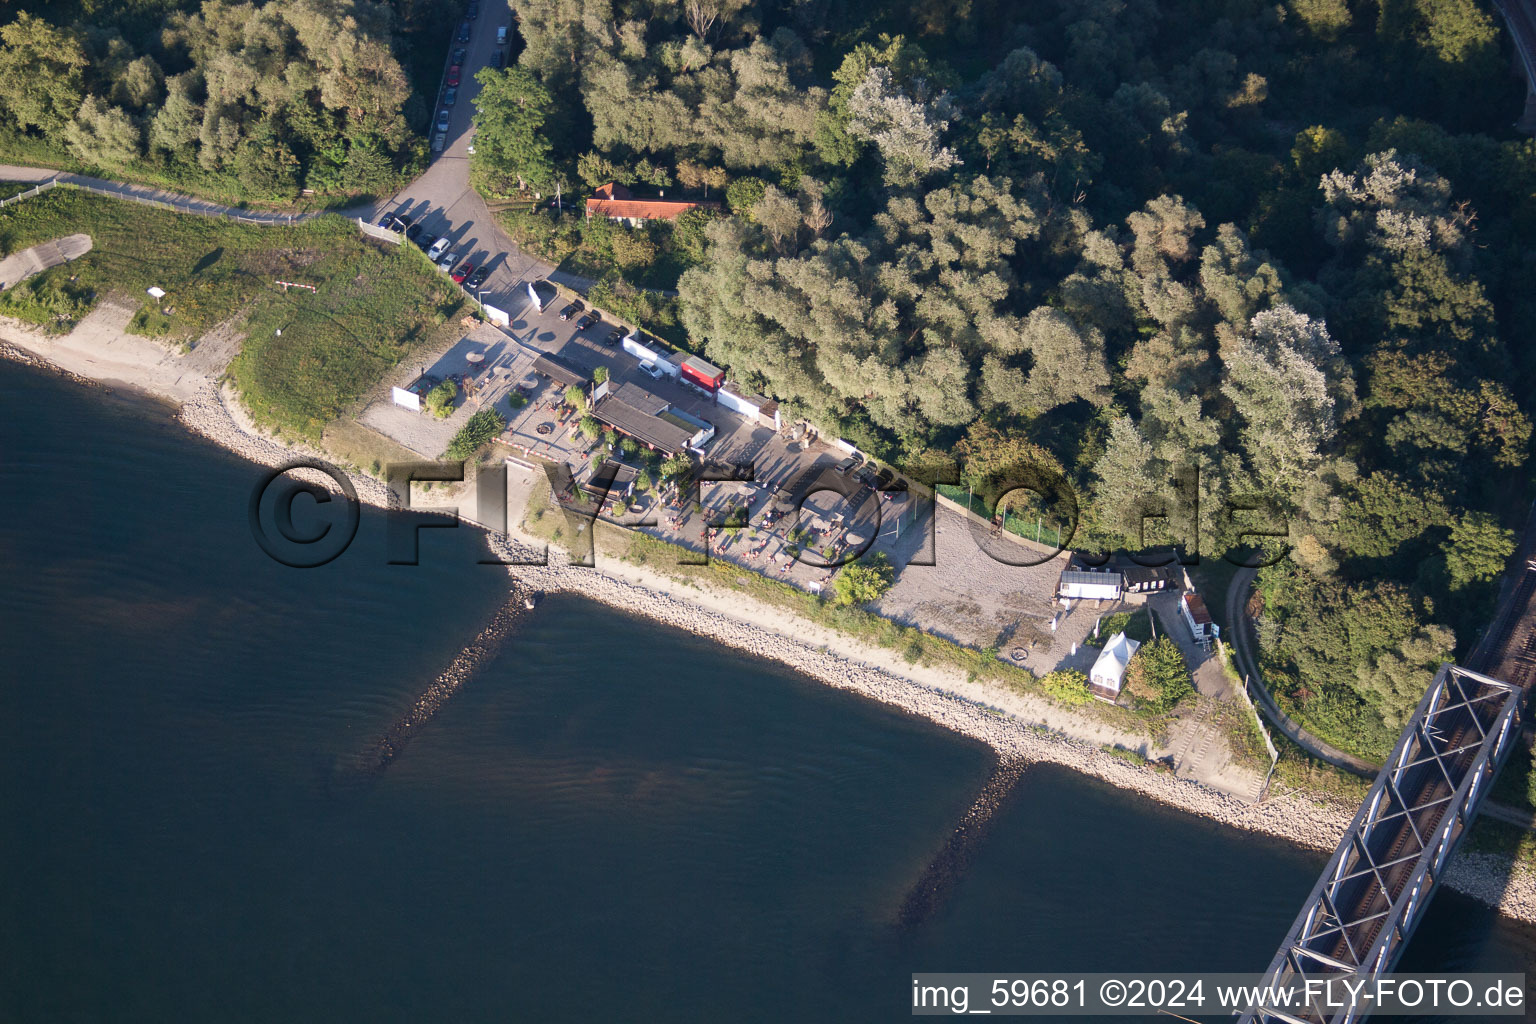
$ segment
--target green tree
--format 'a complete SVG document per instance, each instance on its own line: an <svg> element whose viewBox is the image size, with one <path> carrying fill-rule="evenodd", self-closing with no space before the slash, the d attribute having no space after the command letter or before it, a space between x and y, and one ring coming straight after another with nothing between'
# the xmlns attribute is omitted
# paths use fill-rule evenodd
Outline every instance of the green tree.
<svg viewBox="0 0 1536 1024"><path fill-rule="evenodd" d="M1126 672L1126 689L1150 710L1159 714L1169 712L1183 699L1195 693L1189 669L1179 648L1169 637L1163 636L1141 645L1133 656Z"/></svg>
<svg viewBox="0 0 1536 1024"><path fill-rule="evenodd" d="M46 134L58 132L77 115L85 96L84 70L89 64L80 35L72 30L57 27L23 10L10 22L0 28L0 102L16 126L22 129L36 129Z"/></svg>
<svg viewBox="0 0 1536 1024"><path fill-rule="evenodd" d="M843 566L838 572L833 581L836 603L843 605L862 606L877 600L890 588L894 579L894 570L884 553L876 552L857 561Z"/></svg>
<svg viewBox="0 0 1536 1024"><path fill-rule="evenodd" d="M107 169L124 167L142 156L142 131L138 123L120 108L108 106L101 98L92 96L83 102L75 120L66 125L62 133L65 143L82 163Z"/></svg>
<svg viewBox="0 0 1536 1024"><path fill-rule="evenodd" d="M1452 525L1449 537L1442 547L1449 581L1454 591L1474 584L1492 582L1503 572L1508 558L1515 548L1515 534L1501 526L1493 516L1484 512L1469 512Z"/></svg>
<svg viewBox="0 0 1536 1024"><path fill-rule="evenodd" d="M264 121L240 146L237 152L235 167L242 184L251 194L268 198L291 199L299 190L300 165L296 156L281 136L276 126L269 121Z"/></svg>
<svg viewBox="0 0 1536 1024"><path fill-rule="evenodd" d="M504 70L483 68L475 75L482 88L476 99L476 160L494 172L515 179L519 189L546 190L553 185L555 171L545 125L551 114L553 101L549 92L528 69L515 65Z"/></svg>
<svg viewBox="0 0 1536 1024"><path fill-rule="evenodd" d="M675 483L679 487L686 486L694 471L694 465L692 459L685 453L679 453L665 459L660 466L662 480Z"/></svg>

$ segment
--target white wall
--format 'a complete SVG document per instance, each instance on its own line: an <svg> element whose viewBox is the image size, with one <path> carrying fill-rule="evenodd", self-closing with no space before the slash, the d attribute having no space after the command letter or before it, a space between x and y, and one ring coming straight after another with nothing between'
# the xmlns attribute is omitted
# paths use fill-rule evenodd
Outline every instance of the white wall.
<svg viewBox="0 0 1536 1024"><path fill-rule="evenodd" d="M745 398L723 387L716 394L717 401L721 405L741 415L756 421L760 413L759 406Z"/></svg>

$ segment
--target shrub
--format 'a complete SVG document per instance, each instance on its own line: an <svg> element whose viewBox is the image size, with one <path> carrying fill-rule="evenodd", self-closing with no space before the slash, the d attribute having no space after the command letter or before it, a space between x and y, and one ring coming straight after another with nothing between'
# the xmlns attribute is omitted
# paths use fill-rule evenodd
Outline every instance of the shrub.
<svg viewBox="0 0 1536 1024"><path fill-rule="evenodd" d="M586 391L579 385L572 384L564 392L565 401L579 411L584 412L587 407Z"/></svg>
<svg viewBox="0 0 1536 1024"><path fill-rule="evenodd" d="M507 422L493 409L486 408L475 413L452 440L445 453L446 458L458 460L470 458L484 445L501 433Z"/></svg>
<svg viewBox="0 0 1536 1024"><path fill-rule="evenodd" d="M429 391L425 400L428 410L439 418L444 418L453 412L453 404L457 397L458 391L456 383L451 380L444 380Z"/></svg>
<svg viewBox="0 0 1536 1024"><path fill-rule="evenodd" d="M1090 690L1087 676L1082 672L1077 670L1064 669L1050 672L1040 680L1041 687L1051 697L1061 703L1070 706L1078 706L1090 703L1093 698Z"/></svg>
<svg viewBox="0 0 1536 1024"><path fill-rule="evenodd" d="M894 571L885 553L877 553L845 566L838 572L833 581L837 604L861 606L879 599L891 587L894 577Z"/></svg>

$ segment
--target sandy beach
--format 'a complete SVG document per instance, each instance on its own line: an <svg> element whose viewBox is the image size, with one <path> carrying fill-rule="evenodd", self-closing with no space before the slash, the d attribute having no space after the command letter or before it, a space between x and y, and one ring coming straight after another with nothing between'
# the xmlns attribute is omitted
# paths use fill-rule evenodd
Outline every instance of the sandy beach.
<svg viewBox="0 0 1536 1024"><path fill-rule="evenodd" d="M939 667L907 663L897 652L861 642L736 593L689 584L648 568L606 559L596 569L570 566L558 548L551 548L547 565L510 567L518 584L546 592L569 592L715 640L751 655L771 659L824 683L906 710L992 747L1002 756L1063 765L1180 810L1318 850L1332 850L1356 809L1290 794L1250 806L1200 784L1112 756L1102 744L1136 745L1140 739L1101 725L1099 734L1083 734L1083 721L1044 701L1001 692ZM126 334L128 311L107 301L67 336L49 337L15 322L0 320L0 356L59 372L83 382L135 389L178 406L180 419L190 430L257 464L274 467L300 456L326 457L325 453L276 441L255 428L219 377L240 343L234 330L213 331L188 353L177 353L156 342ZM1463 852L1453 861L1445 882L1517 919L1536 923L1536 868L1486 854ZM352 475L360 501L387 508L390 493L381 482L361 473ZM530 558L536 542L515 533L510 537L489 536L492 546ZM521 510L514 507L508 516L515 529Z"/></svg>

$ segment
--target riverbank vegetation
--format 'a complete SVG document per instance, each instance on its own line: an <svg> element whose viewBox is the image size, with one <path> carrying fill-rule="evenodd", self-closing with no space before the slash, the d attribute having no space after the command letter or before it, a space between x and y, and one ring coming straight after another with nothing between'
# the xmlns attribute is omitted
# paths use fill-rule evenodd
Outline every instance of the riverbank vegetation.
<svg viewBox="0 0 1536 1024"><path fill-rule="evenodd" d="M1168 543L1209 558L1272 534L1286 556L1261 575L1264 663L1278 701L1324 739L1365 756L1380 757L1441 659L1466 651L1491 608L1495 580L1528 500L1536 348L1515 342L1536 332L1536 258L1520 240L1536 228L1536 143L1511 133L1524 91L1507 73L1509 44L1496 17L1478 0L1415 0L1379 5L1141 0L1113 5L1049 0L1025 10L994 0L950 8L885 0L851 22L836 5L513 0L526 39L511 87L536 100L543 148L503 147L496 173L546 197L618 180L640 194L726 199L678 280L678 320L690 346L797 415L897 465L955 451L983 425L1074 496L1067 544L1105 549ZM582 255L617 284L648 271L620 251L656 247L651 230ZM550 238L584 241L540 212Z"/></svg>
<svg viewBox="0 0 1536 1024"><path fill-rule="evenodd" d="M292 226L256 226L226 219L184 215L61 186L0 210L0 253L7 254L71 233L90 234L94 248L83 257L30 278L26 287L0 295L0 315L16 316L55 332L67 331L104 296L114 295L137 307L128 330L174 343L189 343L222 323L232 322L247 335L228 373L257 422L292 435L317 441L323 428L372 388L411 350L432 340L463 304L460 294L412 247L377 242L360 234L355 225L339 217L321 217ZM165 291L162 300L146 295L150 286ZM315 288L282 288L280 280Z"/></svg>
<svg viewBox="0 0 1536 1024"><path fill-rule="evenodd" d="M308 189L323 201L390 191L425 165L426 147L421 137L434 99L448 38L447 19L458 15L451 0L398 0L392 3L274 0L255 5L218 0L148 0L130 5L78 2L20 3L0 28L0 158L140 181L231 202L291 202Z"/></svg>

